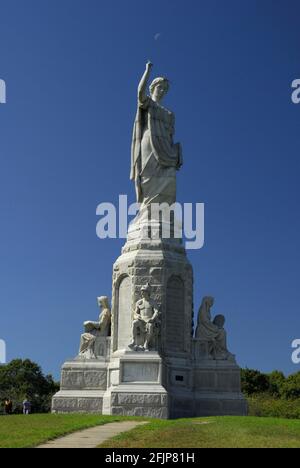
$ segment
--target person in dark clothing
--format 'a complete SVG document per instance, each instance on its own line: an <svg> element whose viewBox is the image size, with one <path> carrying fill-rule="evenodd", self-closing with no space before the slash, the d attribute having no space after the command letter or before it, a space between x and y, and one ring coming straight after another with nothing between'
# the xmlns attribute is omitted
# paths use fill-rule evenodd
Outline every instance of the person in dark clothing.
<svg viewBox="0 0 300 468"><path fill-rule="evenodd" d="M10 415L12 414L12 410L13 406L12 401L10 399L6 399L4 405L5 413L6 415Z"/></svg>
<svg viewBox="0 0 300 468"><path fill-rule="evenodd" d="M31 412L31 405L30 401L26 398L25 399L23 402L23 414L25 415L29 415Z"/></svg>

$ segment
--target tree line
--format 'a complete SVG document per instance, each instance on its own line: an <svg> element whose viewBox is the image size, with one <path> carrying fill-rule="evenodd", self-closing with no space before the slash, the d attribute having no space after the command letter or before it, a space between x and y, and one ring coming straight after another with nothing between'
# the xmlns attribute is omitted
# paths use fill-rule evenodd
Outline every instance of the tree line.
<svg viewBox="0 0 300 468"><path fill-rule="evenodd" d="M1 406L0 410L3 414L5 400L10 399L13 404L13 414L23 413L23 402L26 398L30 401L33 413L45 413L51 411L51 401L53 394L59 390L59 383L55 382L51 375L44 375L40 366L28 359L14 359L10 363L0 366L0 402Z"/></svg>
<svg viewBox="0 0 300 468"><path fill-rule="evenodd" d="M263 373L257 370L249 369L242 369L241 375L242 385L242 391L245 395L250 397L260 395L264 395L279 399L290 400L300 399L300 371L287 377L280 371L274 371L270 373Z"/></svg>
<svg viewBox="0 0 300 468"><path fill-rule="evenodd" d="M23 401L27 398L30 402L32 406L32 411L36 413L46 413L51 411L51 401L52 397L59 389L59 383L55 381L51 375L44 375L40 366L28 359L14 359L10 363L0 366L0 413L3 412L5 399L10 399L13 403L13 413L17 414L22 412ZM263 373L258 370L250 369L242 369L241 373L242 391L246 396L251 397L262 395L269 396L273 398L285 400L293 400L300 399L300 371L287 377L281 371L274 371L271 373Z"/></svg>

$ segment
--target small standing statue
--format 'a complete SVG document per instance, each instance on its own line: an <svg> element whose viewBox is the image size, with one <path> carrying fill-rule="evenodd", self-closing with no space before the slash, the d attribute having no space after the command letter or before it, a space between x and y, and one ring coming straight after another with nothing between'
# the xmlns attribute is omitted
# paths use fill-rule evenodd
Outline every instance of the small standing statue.
<svg viewBox="0 0 300 468"><path fill-rule="evenodd" d="M227 336L224 328L225 318L223 315L217 315L212 322L211 309L214 303L214 297L203 297L202 303L199 310L197 327L196 332L196 339L207 342L208 346L208 353L211 358L218 360L233 360L234 356L227 350Z"/></svg>
<svg viewBox="0 0 300 468"><path fill-rule="evenodd" d="M149 351L149 346L157 334L160 323L159 317L160 313L156 304L151 298L151 287L149 283L141 288L142 299L137 302L132 325L132 341L129 345L129 348L136 351Z"/></svg>
<svg viewBox="0 0 300 468"><path fill-rule="evenodd" d="M99 322L89 321L84 322L85 333L81 335L80 347L79 356L83 357L87 359L94 359L96 358L94 350L95 342L98 337L105 337L109 336L110 332L111 318L111 310L110 310L108 297L102 296L97 298L97 302L101 312L99 318Z"/></svg>

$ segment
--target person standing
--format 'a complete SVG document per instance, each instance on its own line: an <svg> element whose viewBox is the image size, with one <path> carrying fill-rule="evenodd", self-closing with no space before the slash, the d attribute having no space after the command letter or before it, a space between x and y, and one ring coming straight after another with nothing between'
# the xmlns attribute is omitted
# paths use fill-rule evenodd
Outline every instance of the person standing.
<svg viewBox="0 0 300 468"><path fill-rule="evenodd" d="M29 415L31 411L31 405L30 401L26 398L25 399L23 402L23 414L25 415Z"/></svg>
<svg viewBox="0 0 300 468"><path fill-rule="evenodd" d="M11 400L9 399L5 399L4 408L5 406L5 414L7 415L11 415L12 413L13 404Z"/></svg>

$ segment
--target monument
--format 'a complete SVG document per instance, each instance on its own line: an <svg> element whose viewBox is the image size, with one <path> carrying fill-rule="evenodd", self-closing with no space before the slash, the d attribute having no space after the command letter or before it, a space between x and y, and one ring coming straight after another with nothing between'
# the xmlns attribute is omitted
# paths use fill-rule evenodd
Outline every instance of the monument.
<svg viewBox="0 0 300 468"><path fill-rule="evenodd" d="M176 176L183 163L181 145L173 141L175 122L174 114L160 104L169 87L169 81L164 77L155 78L150 87L150 96L146 91L152 65L149 61L138 88L138 106L133 132L131 158L131 178L135 185L137 200L140 204L139 213L129 226L127 240L113 267L112 290L112 305L110 310L107 296L97 300L103 310L98 322L84 322L85 331L81 337L79 355L74 359L65 363L62 368L61 389L53 398L52 412L91 412L115 415L129 415L170 418L216 415L246 415L248 406L241 392L240 369L227 347L224 315L218 315L212 320L211 311L214 301L212 297L204 297L199 311L197 327L195 333L193 327L193 271L181 239L177 234L177 223L174 216L165 217L164 212L152 208L163 205L171 208L176 200Z"/></svg>

